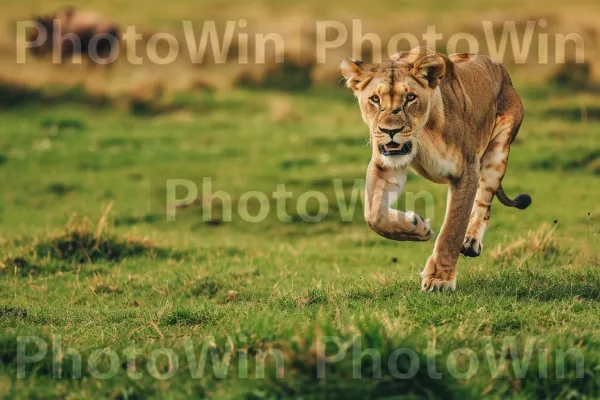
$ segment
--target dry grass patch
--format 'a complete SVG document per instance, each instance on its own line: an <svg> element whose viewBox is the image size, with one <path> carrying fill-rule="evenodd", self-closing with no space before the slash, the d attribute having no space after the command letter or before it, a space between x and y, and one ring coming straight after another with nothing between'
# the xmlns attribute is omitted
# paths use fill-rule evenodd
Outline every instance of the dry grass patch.
<svg viewBox="0 0 600 400"><path fill-rule="evenodd" d="M502 264L510 264L519 268L534 260L549 263L555 261L568 254L559 247L558 242L555 236L556 229L547 224L543 224L536 230L529 231L525 237L521 237L510 243L496 247L491 253L492 259Z"/></svg>
<svg viewBox="0 0 600 400"><path fill-rule="evenodd" d="M23 275L37 274L44 272L54 272L76 270L83 265L104 261L113 262L119 262L127 258L133 257L146 256L154 258L180 258L183 253L159 247L147 239L129 235L121 236L107 231L107 215L111 208L108 208L95 226L87 218L79 219L74 215L65 226L63 232L57 235L51 235L40 239L26 240L15 244L14 248L4 259L0 260L0 272L9 273L14 272Z"/></svg>

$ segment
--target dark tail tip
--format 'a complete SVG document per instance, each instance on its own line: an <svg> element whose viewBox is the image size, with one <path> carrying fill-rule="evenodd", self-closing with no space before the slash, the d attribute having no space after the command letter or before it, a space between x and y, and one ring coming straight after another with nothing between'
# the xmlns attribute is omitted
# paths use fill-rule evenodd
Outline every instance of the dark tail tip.
<svg viewBox="0 0 600 400"><path fill-rule="evenodd" d="M532 201L531 197L527 194L520 194L514 198L515 207L521 210L525 209L531 205Z"/></svg>

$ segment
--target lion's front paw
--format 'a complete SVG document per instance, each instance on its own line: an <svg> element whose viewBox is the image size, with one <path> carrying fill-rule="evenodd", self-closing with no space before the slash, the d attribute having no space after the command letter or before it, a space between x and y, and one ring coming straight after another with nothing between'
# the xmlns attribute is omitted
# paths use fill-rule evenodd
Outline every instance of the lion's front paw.
<svg viewBox="0 0 600 400"><path fill-rule="evenodd" d="M421 291L449 290L454 291L456 288L456 267L451 267L443 268L439 266L433 257L430 257L424 269L421 273L422 280Z"/></svg>
<svg viewBox="0 0 600 400"><path fill-rule="evenodd" d="M467 257L477 257L481 254L483 246L481 242L475 237L470 236L466 236L464 242L461 253Z"/></svg>
<svg viewBox="0 0 600 400"><path fill-rule="evenodd" d="M391 240L404 241L427 241L434 235L429 221L424 219L413 212L407 212L406 214L402 213L398 213L392 214L391 218L387 219L371 218L367 217L367 222L370 228L382 236Z"/></svg>
<svg viewBox="0 0 600 400"><path fill-rule="evenodd" d="M425 220L419 215L413 212L408 212L407 216L414 227L411 233L418 241L425 241L429 240L433 236L433 232L431 228L430 220Z"/></svg>

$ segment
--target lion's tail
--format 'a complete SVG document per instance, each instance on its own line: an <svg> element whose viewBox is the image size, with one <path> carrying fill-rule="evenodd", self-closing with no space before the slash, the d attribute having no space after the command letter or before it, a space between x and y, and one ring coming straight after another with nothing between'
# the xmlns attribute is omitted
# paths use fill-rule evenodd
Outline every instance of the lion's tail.
<svg viewBox="0 0 600 400"><path fill-rule="evenodd" d="M532 200L528 194L521 194L517 195L514 199L510 199L505 193L501 185L500 185L496 193L496 196L501 203L506 206L513 207L523 210L527 208L531 204Z"/></svg>

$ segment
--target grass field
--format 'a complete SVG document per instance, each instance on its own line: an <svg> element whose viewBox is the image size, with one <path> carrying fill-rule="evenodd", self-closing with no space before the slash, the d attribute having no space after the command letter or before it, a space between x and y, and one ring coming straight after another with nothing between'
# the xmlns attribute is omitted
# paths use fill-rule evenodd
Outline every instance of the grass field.
<svg viewBox="0 0 600 400"><path fill-rule="evenodd" d="M507 209L495 200L481 258L460 258L456 293L421 293L419 275L434 243L399 243L380 238L365 225L361 198L350 212L344 208L359 193L370 156L366 129L350 91L316 87L296 92L237 88L229 91L172 93L170 110L112 107L112 103L82 101L83 94L72 89L43 101L35 94L11 108L11 96L0 101L0 397L19 398L298 398L368 399L373 398L600 398L600 95L595 91L575 92L518 79L514 83L523 98L526 118L513 148L503 187L510 196L529 192L534 202L526 211ZM431 218L434 230L439 232L445 209L446 189L411 173L406 191L430 195L431 202L417 201L416 211ZM167 219L168 180L184 180L197 187L197 202L176 209L174 222ZM139 17L151 21L180 17L182 6L162 16L146 8ZM283 187L292 194L283 207L273 194ZM21 11L35 3L13 1L4 6ZM326 199L326 209L315 200L314 191ZM188 191L179 186L174 195L182 199ZM231 201L211 200L219 192ZM77 356L68 355L69 348L80 354L80 375ZM404 195L396 207L405 208ZM263 212L259 222L248 221Z"/></svg>
<svg viewBox="0 0 600 400"><path fill-rule="evenodd" d="M554 118L547 110L570 110L568 105L591 99L523 87L527 117L513 151L504 186L508 193L529 192L535 201L530 209L521 212L495 204L482 258L460 260L457 293L422 294L417 276L434 244L388 242L370 231L362 219L360 201L350 222L343 222L332 179L340 179L348 202L356 179L362 179L369 155L358 111L350 93L317 91L286 95L257 91L239 91L195 97L193 109L155 118L134 117L124 112L64 104L55 107L18 109L0 114L2 255L0 317L2 328L2 394L23 397L107 395L113 397L162 396L167 389L174 397L197 396L260 398L286 396L357 398L405 393L417 396L453 394L538 397L598 396L600 388L599 308L600 295L598 205L598 121ZM26 366L26 379L17 379L16 337L61 335L62 345L83 352L83 379L71 379L69 358L64 359L63 379L53 379L51 344L43 361ZM178 210L175 222L166 222L166 179L187 179L197 184L202 198L204 177L211 177L212 189L228 192L234 204L231 222L222 222L223 208L215 201L212 218L204 218L201 204ZM314 345L323 334L350 340L354 334L362 335L362 348L377 348L383 359L382 379L373 379L368 357L363 358L362 379L354 379L352 357L326 366L327 380L315 379L321 352ZM385 361L396 348L413 348L421 357L432 342L442 353L437 359L443 379L429 378L423 364L414 380L394 380ZM233 343L235 350L226 378L216 378L210 363L201 379L191 379L183 342L192 337L198 353L206 336L213 336L220 355ZM133 381L121 365L113 379L96 379L85 364L95 349L111 348L125 361L122 351L133 342L144 352L136 358L143 379ZM528 340L536 340L531 365L521 380L509 364L499 379L492 379L486 356L490 342L500 360L502 344L513 336L521 359ZM249 353L251 378L255 353L275 348L285 354L285 376L279 379L273 362L267 362L266 379L239 379L239 348ZM253 189L271 197L271 213L262 223L244 222L236 207L240 196ZM180 357L177 375L167 380L155 380L144 366L153 349L171 347ZM476 374L463 380L450 376L446 360L452 349L472 348L481 363ZM298 197L315 189L329 198L328 215L318 223L305 222L296 205ZM443 221L445 190L412 174L408 191L429 191L434 196L433 223L437 231ZM577 348L585 357L585 377L576 380L574 359L567 357L564 379L556 378L555 349ZM292 222L279 221L271 195L281 183L294 194L287 207ZM539 378L538 349L549 348L549 379ZM469 357L457 357L458 370L465 373ZM258 201L247 203L251 216L258 212ZM316 201L307 202L309 215L318 212ZM160 372L168 367L166 356L158 359ZM100 357L100 370L106 372L108 357Z"/></svg>

